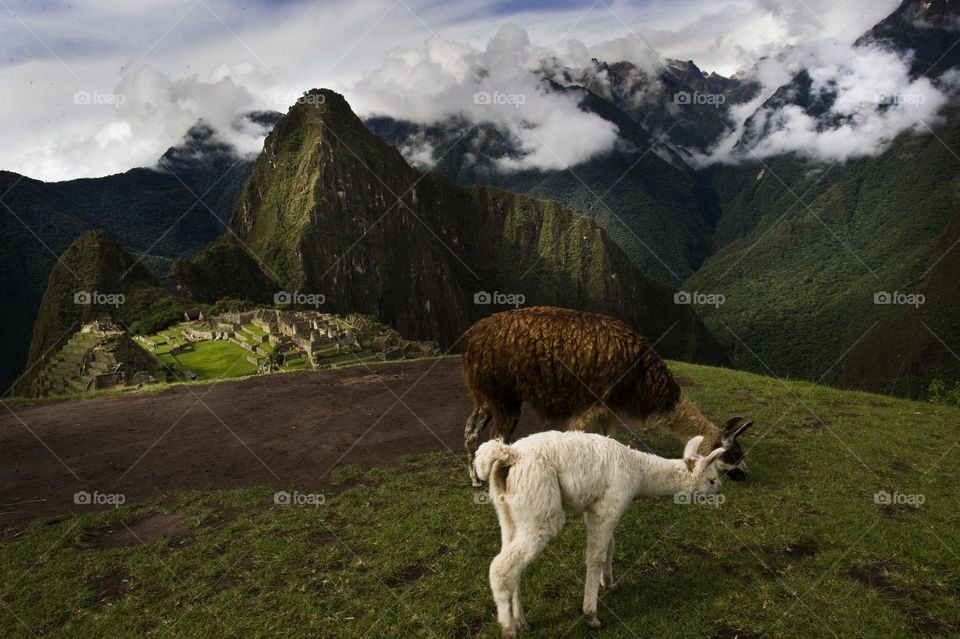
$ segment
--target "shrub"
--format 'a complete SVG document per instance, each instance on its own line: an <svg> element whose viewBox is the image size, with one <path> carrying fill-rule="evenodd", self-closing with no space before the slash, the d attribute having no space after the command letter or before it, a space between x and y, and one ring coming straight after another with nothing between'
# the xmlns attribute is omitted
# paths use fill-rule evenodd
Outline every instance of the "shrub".
<svg viewBox="0 0 960 639"><path fill-rule="evenodd" d="M928 389L929 399L932 402L945 404L960 407L960 382L957 382L951 389L941 380L937 379L932 381Z"/></svg>

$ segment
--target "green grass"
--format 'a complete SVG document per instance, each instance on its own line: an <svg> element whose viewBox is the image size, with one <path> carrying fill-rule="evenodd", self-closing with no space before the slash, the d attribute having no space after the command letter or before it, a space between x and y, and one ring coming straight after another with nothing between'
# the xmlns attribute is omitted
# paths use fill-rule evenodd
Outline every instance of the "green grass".
<svg viewBox="0 0 960 639"><path fill-rule="evenodd" d="M268 333L256 325L251 323L243 325L244 329L254 334L260 336L264 336Z"/></svg>
<svg viewBox="0 0 960 639"><path fill-rule="evenodd" d="M250 353L238 345L228 341L212 340L194 342L192 351L186 351L174 356L167 352L157 354L158 358L165 363L170 364L182 371L193 371L204 380L208 380L242 376L257 373L257 367L246 359Z"/></svg>
<svg viewBox="0 0 960 639"><path fill-rule="evenodd" d="M960 630L960 532L955 519L960 506L949 448L957 441L959 409L777 380L731 371L671 363L672 368L697 383L685 390L715 418L739 412L757 420L756 431L744 439L752 474L746 483L724 482L725 502L719 507L678 505L669 500L641 500L632 506L618 528L614 570L622 590L601 596L599 612L607 628L590 632L580 620L584 529L576 516L525 573L522 591L530 628L521 637L894 637L955 636ZM400 468L363 470L351 465L335 471L335 491L319 506L274 506L273 488L181 493L150 504L40 522L0 548L0 636L115 637L499 637L486 578L488 563L500 547L494 508L477 501L457 452L393 460ZM184 524L142 545L103 547L107 529L141 531L138 519L176 513ZM664 454L678 455L683 445L667 434L638 433L624 436ZM877 491L924 496L922 507L877 505Z"/></svg>

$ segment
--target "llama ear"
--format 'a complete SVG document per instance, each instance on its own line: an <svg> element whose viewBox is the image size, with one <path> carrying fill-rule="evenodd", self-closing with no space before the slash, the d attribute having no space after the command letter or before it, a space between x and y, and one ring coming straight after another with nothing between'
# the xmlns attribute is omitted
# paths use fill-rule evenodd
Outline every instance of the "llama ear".
<svg viewBox="0 0 960 639"><path fill-rule="evenodd" d="M739 423L743 420L743 416L734 416L727 420L724 424L721 429L725 436L729 436L732 432L736 430Z"/></svg>
<svg viewBox="0 0 960 639"><path fill-rule="evenodd" d="M696 472L698 475L703 473L706 469L718 459L719 459L722 454L726 452L726 449L721 447L714 450L705 457L699 459L696 465Z"/></svg>
<svg viewBox="0 0 960 639"><path fill-rule="evenodd" d="M683 455L683 460L686 464L689 470L693 470L696 463L699 458L698 449L704 438L703 436L695 436L688 441L685 447Z"/></svg>
<svg viewBox="0 0 960 639"><path fill-rule="evenodd" d="M723 442L725 446L731 444L737 440L749 427L753 425L754 421L749 421L744 424L731 433L725 433L723 437Z"/></svg>

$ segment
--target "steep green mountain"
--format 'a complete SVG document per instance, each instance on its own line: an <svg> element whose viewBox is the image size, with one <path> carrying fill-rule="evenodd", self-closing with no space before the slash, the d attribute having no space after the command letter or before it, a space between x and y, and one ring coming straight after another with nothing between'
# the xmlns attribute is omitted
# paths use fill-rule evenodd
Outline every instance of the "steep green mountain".
<svg viewBox="0 0 960 639"><path fill-rule="evenodd" d="M58 256L83 233L96 228L108 229L111 235L157 273L166 273L175 257L195 254L223 232L245 180L253 166L253 159L243 159L208 126L201 122L189 130L181 142L161 156L157 168L137 168L112 176L48 183L0 170L0 305L6 338L0 345L0 394L6 389L24 368L33 325L48 276ZM266 129L275 121L278 114L252 112L245 117Z"/></svg>
<svg viewBox="0 0 960 639"><path fill-rule="evenodd" d="M952 383L960 379L960 360L957 356L960 339L960 289L957 285L957 277L960 272L960 250L955 250L960 242L960 209L956 209L951 222L923 261L932 266L918 288L925 302L918 307L901 307L893 317L885 318L853 348L840 369L838 383L845 387L874 389L881 392L915 396L923 394L934 380Z"/></svg>
<svg viewBox="0 0 960 639"><path fill-rule="evenodd" d="M577 93L583 109L597 114L616 125L623 143L620 148L577 165L568 170L497 171L496 161L515 154L513 142L495 127L454 119L435 126L426 126L379 117L366 119L367 127L398 148L429 145L438 161L430 168L463 185L490 185L542 199L551 199L595 220L645 275L674 288L695 271L707 256L713 224L717 211L711 195L684 162L616 104L582 87L551 84L553 91Z"/></svg>
<svg viewBox="0 0 960 639"><path fill-rule="evenodd" d="M206 252L180 271L193 275L182 280L192 295L203 302L237 294L228 282L231 263L246 269L254 258L262 266L265 276L289 292L324 296L329 311L368 313L390 323L407 336L436 338L446 348L455 347L462 332L475 320L510 304L486 303L486 295L523 295L526 304L562 305L617 315L659 341L657 349L672 357L723 362L726 356L689 306L674 305L672 291L645 278L596 224L553 201L542 201L487 186L459 187L437 173L422 174L409 165L397 150L369 131L338 93L315 89L276 124L241 196L231 223L231 232L210 250L223 252L219 259ZM198 287L191 282L216 282L223 273L223 287Z"/></svg>
<svg viewBox="0 0 960 639"><path fill-rule="evenodd" d="M937 121L901 136L884 154L832 165L791 155L691 171L675 160L685 154L661 143L603 197L607 206L594 206L597 198L640 156L620 151L571 167L571 171L504 173L474 158L498 158L512 153L510 138L488 126L455 121L428 127L373 117L367 124L406 151L432 147L438 170L461 184L487 183L559 201L594 218L644 272L685 291L724 294L726 303L697 309L739 368L818 379L849 386L917 395L933 378L955 379L953 352L960 352L960 343L949 329L958 316L943 285L950 277L938 275L949 261L926 273L946 249L940 250L957 200L959 111L952 107ZM582 107L616 123L622 137L637 148L650 148L650 132L669 130L669 143L703 151L725 131L727 107L756 97L756 85L704 74L692 63L669 62L666 70L655 79L628 63L595 62L589 69L548 71L554 90L583 91ZM914 78L925 73L933 80L958 63L958 8L955 2L908 0L859 40L910 56ZM828 87L817 86L804 69L771 96L747 122L738 146L743 149L770 134L777 121L764 115L788 107L800 107L823 131L844 123L832 110L838 95ZM873 303L873 294L926 291L928 302L920 311ZM674 95L724 96L720 104L669 104ZM897 352L895 336L867 330L894 324L904 331L904 352ZM935 339L918 319L944 322ZM888 347L869 348L893 339Z"/></svg>
<svg viewBox="0 0 960 639"><path fill-rule="evenodd" d="M929 301L945 296L949 278L936 279L926 272L933 266L958 200L960 165L952 149L960 148L960 111L951 108L934 134L904 133L881 156L857 159L831 167L792 157L779 157L766 162L717 167L709 171L723 211L715 233L715 253L683 287L687 290L724 293L727 303L717 308L703 307L702 316L740 368L808 378L879 390L917 391L921 381L906 381L914 362L906 362L899 380L878 378L879 368L861 380L854 372L867 369L837 360L850 348L896 317L911 317L916 309L874 303L875 293L916 293L926 289ZM943 319L956 325L956 308L936 307L951 314ZM949 361L944 346L928 342L940 351L937 361ZM947 343L955 351L960 345L955 341ZM922 377L937 376L930 369Z"/></svg>
<svg viewBox="0 0 960 639"><path fill-rule="evenodd" d="M367 127L404 152L429 149L435 163L429 167L461 185L491 185L543 199L552 199L596 221L644 274L674 289L696 271L710 253L713 226L719 213L711 191L687 164L688 149L704 151L732 126L728 118L729 107L750 100L759 88L756 84L704 73L691 61L670 60L654 75L625 60L611 63L595 60L580 70L564 67L552 59L538 70L547 90L575 94L583 110L600 116L616 126L622 143L616 150L563 170L501 171L496 161L516 155L516 145L506 134L489 124L475 124L460 117L428 126L381 116L366 119Z"/></svg>
<svg viewBox="0 0 960 639"><path fill-rule="evenodd" d="M835 382L844 386L920 396L932 379L955 380L960 369L953 353L960 352L960 339L955 330L959 311L952 290L950 238L956 235L953 212L960 206L960 162L955 151L960 147L960 112L955 103L914 131L901 134L883 154L832 164L788 155L705 170L721 210L715 229L711 259L684 285L685 289L724 293L728 303L719 308L704 308L702 315L739 368ZM959 61L955 47L960 9L955 2L907 0L890 16L864 35L857 43L885 47L911 57L913 77L924 75L946 87L952 82L941 74ZM798 106L825 130L840 124L831 108L837 96L827 87L816 91L810 74L803 70L765 102L759 112ZM747 146L766 134L772 119L757 116L748 120L740 145ZM876 304L888 295L895 300L919 294L925 297L924 305Z"/></svg>
<svg viewBox="0 0 960 639"><path fill-rule="evenodd" d="M33 329L25 374L17 384L18 391L26 393L43 363L61 347L85 323L100 319L121 323L135 332L149 332L163 326L179 316L190 301L165 287L159 278L127 252L122 245L101 229L85 233L71 244L58 260L51 271Z"/></svg>

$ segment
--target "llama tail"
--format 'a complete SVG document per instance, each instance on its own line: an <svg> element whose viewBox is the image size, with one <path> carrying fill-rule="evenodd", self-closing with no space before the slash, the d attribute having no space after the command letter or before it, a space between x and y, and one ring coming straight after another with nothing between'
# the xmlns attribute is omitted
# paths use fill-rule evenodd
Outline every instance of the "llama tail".
<svg viewBox="0 0 960 639"><path fill-rule="evenodd" d="M502 467L508 467L513 465L519 460L520 456L516 449L506 444L501 440L489 440L480 446L477 451L474 461L474 467L480 480L485 481L490 477L494 470L495 465Z"/></svg>

